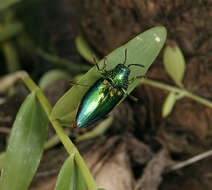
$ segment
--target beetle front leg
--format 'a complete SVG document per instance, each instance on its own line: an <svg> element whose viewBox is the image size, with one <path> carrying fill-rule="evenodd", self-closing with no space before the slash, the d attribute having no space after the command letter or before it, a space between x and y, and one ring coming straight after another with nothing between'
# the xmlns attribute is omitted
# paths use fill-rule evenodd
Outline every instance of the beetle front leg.
<svg viewBox="0 0 212 190"><path fill-rule="evenodd" d="M107 57L104 57L104 65L102 69L104 72L108 72L106 71L107 61Z"/></svg>
<svg viewBox="0 0 212 190"><path fill-rule="evenodd" d="M146 77L144 75L140 75L135 77L134 77L128 80L128 83L131 84L137 79L144 78Z"/></svg>
<svg viewBox="0 0 212 190"><path fill-rule="evenodd" d="M99 71L101 72L101 69L100 69L95 56L93 56L93 59L94 63L98 70Z"/></svg>
<svg viewBox="0 0 212 190"><path fill-rule="evenodd" d="M129 78L128 83L129 85L133 83L135 81L136 77L134 77L130 79Z"/></svg>
<svg viewBox="0 0 212 190"><path fill-rule="evenodd" d="M146 78L146 76L144 75L140 75L135 77L137 79L143 78Z"/></svg>
<svg viewBox="0 0 212 190"><path fill-rule="evenodd" d="M127 58L127 47L125 50L125 58L123 64L125 65Z"/></svg>
<svg viewBox="0 0 212 190"><path fill-rule="evenodd" d="M101 70L98 64L95 56L93 56L93 60L98 70L101 74L103 74L107 72L106 68L107 62L107 57L104 57L104 64L102 69Z"/></svg>

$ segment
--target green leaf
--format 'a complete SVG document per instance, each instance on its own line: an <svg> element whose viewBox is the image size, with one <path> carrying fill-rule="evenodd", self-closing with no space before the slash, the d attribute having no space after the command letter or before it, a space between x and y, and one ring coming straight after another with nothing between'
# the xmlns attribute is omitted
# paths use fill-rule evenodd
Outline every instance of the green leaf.
<svg viewBox="0 0 212 190"><path fill-rule="evenodd" d="M0 32L0 42L6 41L7 40L11 38L20 33L23 29L23 25L19 22L10 22L12 23L8 23L2 26L1 25Z"/></svg>
<svg viewBox="0 0 212 190"><path fill-rule="evenodd" d="M1 0L0 3L0 11L8 8L14 4L21 1L22 0Z"/></svg>
<svg viewBox="0 0 212 190"><path fill-rule="evenodd" d="M84 38L82 35L78 35L76 38L75 42L76 46L77 49L79 53L84 59L93 64L94 63L93 58L93 56L95 56L98 62L98 59L94 52L88 43Z"/></svg>
<svg viewBox="0 0 212 190"><path fill-rule="evenodd" d="M139 35L134 38L124 45L118 48L112 52L107 56L107 65L106 69L109 70L115 67L118 63L123 63L124 59L124 52L127 47L128 52L127 59L127 64L140 64L145 66L143 67L131 67L131 73L129 77L130 78L138 76L143 76L147 71L157 56L163 45L165 41L166 37L166 29L163 27L154 27ZM60 122L70 126L76 114L76 109L84 95L86 93L90 86L92 86L101 76L95 66L87 72L78 83L84 85L88 85L88 87L76 85L69 90L56 104L53 109L51 116L54 119L58 119ZM129 85L127 92L129 94L139 83L140 79L136 79L134 82ZM102 68L105 60L102 60L98 63L100 68Z"/></svg>
<svg viewBox="0 0 212 190"><path fill-rule="evenodd" d="M54 69L56 70L52 70L48 72L47 72L43 75L39 81L39 85L42 90L46 89L49 86L55 82L56 80L61 79L69 79L70 77L67 72L63 71L64 70Z"/></svg>
<svg viewBox="0 0 212 190"><path fill-rule="evenodd" d="M172 111L175 104L178 98L177 94L173 92L170 92L166 98L163 105L162 110L162 117L164 118L168 116L171 112Z"/></svg>
<svg viewBox="0 0 212 190"><path fill-rule="evenodd" d="M57 180L56 185L54 190L86 190L86 185L83 178L82 177L79 169L75 163L74 159L74 155L71 155L64 163L61 169Z"/></svg>
<svg viewBox="0 0 212 190"><path fill-rule="evenodd" d="M20 69L19 56L17 51L15 47L11 41L7 41L2 44L2 48L5 58L8 72L10 72L11 73L16 71Z"/></svg>
<svg viewBox="0 0 212 190"><path fill-rule="evenodd" d="M1 152L0 155L0 171L3 167L3 162L5 158L5 152Z"/></svg>
<svg viewBox="0 0 212 190"><path fill-rule="evenodd" d="M174 81L177 85L181 87L183 86L182 82L184 75L186 67L186 66L185 62L184 57L179 47L178 46L174 46L172 47L167 45L164 50L163 61L164 66L169 75Z"/></svg>
<svg viewBox="0 0 212 190"><path fill-rule="evenodd" d="M71 182L72 178L74 169L74 157L73 155L69 157L68 157L64 163L62 167L58 176L58 177L55 188L54 190L70 190L71 185L72 181Z"/></svg>
<svg viewBox="0 0 212 190"><path fill-rule="evenodd" d="M39 164L42 154L45 140L47 136L48 128L48 119L41 105L37 100L34 91L26 99L22 105L16 117L11 133L3 164L2 175L0 179L0 189L5 190L27 190Z"/></svg>
<svg viewBox="0 0 212 190"><path fill-rule="evenodd" d="M113 119L111 115L110 117L109 117L101 122L100 124L91 130L83 134L76 139L76 142L79 143L79 142L94 138L99 136L105 133L105 132L111 125L113 121Z"/></svg>

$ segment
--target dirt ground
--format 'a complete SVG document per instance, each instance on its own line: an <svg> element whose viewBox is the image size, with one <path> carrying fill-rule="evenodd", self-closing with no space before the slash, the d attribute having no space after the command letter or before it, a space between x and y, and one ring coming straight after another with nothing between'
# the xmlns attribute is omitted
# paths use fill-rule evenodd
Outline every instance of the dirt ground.
<svg viewBox="0 0 212 190"><path fill-rule="evenodd" d="M212 109L186 98L179 101L174 108L173 112L165 119L161 117L161 111L164 100L167 95L165 91L145 85L137 87L132 94L140 99L136 102L128 98L111 112L115 119L111 127L104 136L77 144L99 185L103 185L108 190L194 190L212 190L212 156L183 168L171 170L171 166L211 149L212 145ZM167 30L167 43L174 42L179 45L185 57L187 68L185 77L183 82L186 89L212 101L212 2L208 0L142 0L64 0L60 1L52 0L35 6L33 11L23 11L27 5L20 6L16 16L23 20L27 32L39 46L76 63L76 65L86 64L77 52L74 42L76 35L82 34L97 53L102 57L140 33L151 27L161 25L165 26ZM31 186L31 190L52 190L58 172L67 155L60 144L45 152L39 169ZM16 88L12 97L7 97L6 102L0 105L0 151L5 150L11 126L20 105L27 93L26 89L20 84ZM20 51L20 59L23 60L22 68L28 71L37 82L42 74L53 66L44 66L44 71L40 68L43 60L33 52ZM162 65L162 51L149 71L146 77L169 84L174 85ZM60 80L45 91L53 105L70 86L69 81ZM33 18L39 25L39 32L35 31L31 25ZM71 129L72 138L82 131ZM49 137L55 132L50 128ZM33 62L30 66L26 63L29 61ZM33 15L26 19L27 14ZM0 74L6 74L2 70Z"/></svg>

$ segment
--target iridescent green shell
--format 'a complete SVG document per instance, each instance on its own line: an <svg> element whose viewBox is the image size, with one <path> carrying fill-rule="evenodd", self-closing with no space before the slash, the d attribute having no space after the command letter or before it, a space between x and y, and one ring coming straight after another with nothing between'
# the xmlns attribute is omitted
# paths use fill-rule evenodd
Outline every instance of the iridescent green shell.
<svg viewBox="0 0 212 190"><path fill-rule="evenodd" d="M85 95L80 105L79 106L75 122L77 127L86 127L92 124L103 117L112 110L115 105L121 100L124 94L124 93L121 89L117 89L112 86L107 79L100 78L92 87L91 87Z"/></svg>
<svg viewBox="0 0 212 190"><path fill-rule="evenodd" d="M81 127L86 127L92 124L96 121L100 119L110 112L119 102L123 97L128 87L128 77L130 73L130 69L126 66L123 64L118 64L115 68L109 71L106 71L103 73L103 77L98 80L87 92L83 98L78 108L76 118L73 123L73 126L83 128Z"/></svg>

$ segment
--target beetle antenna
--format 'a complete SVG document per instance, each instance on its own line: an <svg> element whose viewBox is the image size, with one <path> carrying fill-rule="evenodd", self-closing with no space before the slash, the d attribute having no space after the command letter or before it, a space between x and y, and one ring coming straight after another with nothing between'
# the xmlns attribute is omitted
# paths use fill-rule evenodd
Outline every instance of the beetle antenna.
<svg viewBox="0 0 212 190"><path fill-rule="evenodd" d="M125 49L125 57L123 65L124 64L125 65L127 58L127 49Z"/></svg>
<svg viewBox="0 0 212 190"><path fill-rule="evenodd" d="M137 66L144 67L144 65L138 64L129 64L128 67L133 66Z"/></svg>

